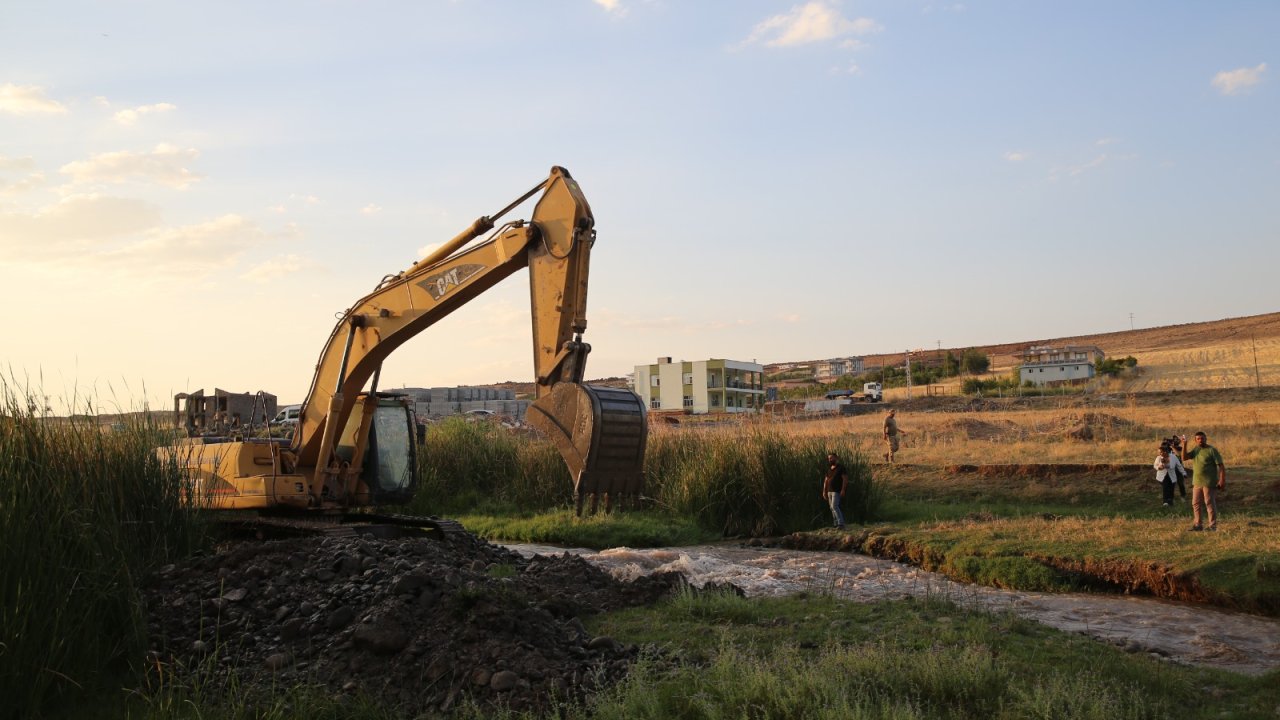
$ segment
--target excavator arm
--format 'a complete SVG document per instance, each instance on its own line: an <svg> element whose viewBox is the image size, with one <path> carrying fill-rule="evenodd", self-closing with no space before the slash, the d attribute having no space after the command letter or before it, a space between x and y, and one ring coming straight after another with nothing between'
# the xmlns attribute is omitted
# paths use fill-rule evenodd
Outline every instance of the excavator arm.
<svg viewBox="0 0 1280 720"><path fill-rule="evenodd" d="M580 513L585 496L616 498L640 493L646 432L645 407L632 391L582 385L589 345L583 341L590 254L595 239L594 218L580 188L565 169L554 166L548 178L494 216L479 218L464 232L405 271L386 278L342 316L321 353L289 452L285 454L287 471L304 475L315 504L348 503L359 483L360 462L372 412L354 413L359 403L375 404L377 378L383 361L402 344L521 268L529 268L536 398L528 413L528 421L549 436L570 468ZM483 242L467 247L510 210L541 191L531 220L506 223ZM336 452L345 438L355 444L354 456Z"/></svg>

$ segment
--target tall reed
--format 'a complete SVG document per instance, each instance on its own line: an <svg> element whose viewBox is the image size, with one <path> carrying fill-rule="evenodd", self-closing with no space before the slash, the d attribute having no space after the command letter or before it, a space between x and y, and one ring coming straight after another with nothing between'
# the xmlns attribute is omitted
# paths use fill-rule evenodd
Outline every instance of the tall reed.
<svg viewBox="0 0 1280 720"><path fill-rule="evenodd" d="M416 513L451 513L497 506L514 506L524 509L543 509L569 503L572 495L572 484L567 468L551 443L510 431L497 423L456 418L449 418L430 427L418 456L421 484L410 507Z"/></svg>
<svg viewBox="0 0 1280 720"><path fill-rule="evenodd" d="M20 392L0 379L0 601L0 716L37 717L54 697L74 704L77 694L116 680L145 650L145 631L138 594L139 578L151 566L188 553L201 541L197 520L179 504L181 476L176 466L164 466L150 453L160 436L146 421L134 421L110 431L86 415L65 419L47 417L32 399L40 395Z"/></svg>
<svg viewBox="0 0 1280 720"><path fill-rule="evenodd" d="M829 511L821 492L827 452L837 452L849 474L849 487L843 505L847 520L863 523L877 515L883 496L860 449L846 438L789 435L768 424L744 424L731 431L699 430L656 431L650 435L646 456L647 488L657 503L678 514L696 517L701 525L729 536L746 535L767 535L812 528L826 523Z"/></svg>
<svg viewBox="0 0 1280 720"><path fill-rule="evenodd" d="M791 435L765 424L747 424L726 432L681 428L674 430L655 429L650 435L646 456L646 495L655 505L679 515L695 518L702 527L728 536L763 535L807 529L825 524L828 511L820 492L826 452L838 451L849 473L850 487L844 505L847 519L862 523L876 516L882 495L859 448L846 438ZM513 433L496 424L452 419L430 427L418 461L424 482L411 507L416 512L454 513L499 506L541 511L570 504L573 485L564 464L550 442L528 435Z"/></svg>

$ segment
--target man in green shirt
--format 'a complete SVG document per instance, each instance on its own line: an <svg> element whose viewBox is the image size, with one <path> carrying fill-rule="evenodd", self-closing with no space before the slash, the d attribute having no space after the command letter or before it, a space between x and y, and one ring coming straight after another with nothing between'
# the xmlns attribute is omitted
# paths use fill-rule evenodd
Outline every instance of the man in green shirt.
<svg viewBox="0 0 1280 720"><path fill-rule="evenodd" d="M1204 529L1201 522L1202 510L1207 510L1208 531L1216 531L1216 491L1225 491L1226 470L1222 457L1217 448L1207 444L1207 435L1203 432L1196 432L1194 436L1195 446L1190 448L1183 435L1182 461L1191 461L1193 489L1192 496L1193 518L1192 532Z"/></svg>

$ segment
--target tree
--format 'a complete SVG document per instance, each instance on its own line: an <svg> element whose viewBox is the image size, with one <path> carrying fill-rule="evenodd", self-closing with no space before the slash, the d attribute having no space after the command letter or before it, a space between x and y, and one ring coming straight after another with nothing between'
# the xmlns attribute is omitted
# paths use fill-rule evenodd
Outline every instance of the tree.
<svg viewBox="0 0 1280 720"><path fill-rule="evenodd" d="M960 359L948 349L943 361L942 366L942 371L943 377L953 377L959 375L961 366Z"/></svg>
<svg viewBox="0 0 1280 720"><path fill-rule="evenodd" d="M971 374L978 375L987 372L990 366L990 360L987 355L978 350L973 348L969 348L964 351L961 358L961 363L967 372Z"/></svg>

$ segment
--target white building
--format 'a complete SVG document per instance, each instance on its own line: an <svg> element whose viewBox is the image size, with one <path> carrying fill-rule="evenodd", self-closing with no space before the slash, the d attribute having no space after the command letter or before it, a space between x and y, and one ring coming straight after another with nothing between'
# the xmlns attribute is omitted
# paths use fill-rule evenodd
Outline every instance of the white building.
<svg viewBox="0 0 1280 720"><path fill-rule="evenodd" d="M1105 355L1101 349L1095 346L1068 346L1057 348L1046 346L1031 346L1023 352L1020 370L1020 382L1031 382L1038 385L1068 381L1085 380L1095 377L1097 363L1104 359Z"/></svg>
<svg viewBox="0 0 1280 720"><path fill-rule="evenodd" d="M765 391L763 386L764 366L758 363L718 359L673 363L670 357L662 357L655 364L635 366L633 388L651 410L684 411L694 414L757 411L763 407Z"/></svg>
<svg viewBox="0 0 1280 720"><path fill-rule="evenodd" d="M862 357L849 357L845 358L836 358L816 363L816 379L820 381L828 381L840 378L845 375L858 375L864 373L864 362Z"/></svg>

